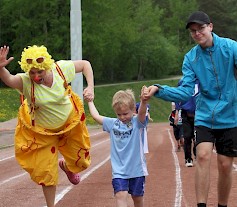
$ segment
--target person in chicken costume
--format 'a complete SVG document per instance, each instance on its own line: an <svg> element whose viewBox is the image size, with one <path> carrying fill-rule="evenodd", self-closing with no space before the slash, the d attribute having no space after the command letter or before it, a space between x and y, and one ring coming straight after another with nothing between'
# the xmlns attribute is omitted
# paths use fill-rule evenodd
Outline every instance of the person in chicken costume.
<svg viewBox="0 0 237 207"><path fill-rule="evenodd" d="M69 83L75 78L75 74L82 72L86 79L88 86L84 89L83 94L85 100L90 101L94 99L94 82L93 71L90 62L83 60L75 60L77 61L66 60L54 61L44 45L40 46L35 45L26 47L23 51L19 63L24 73L19 73L13 76L5 67L14 59L13 57L7 58L9 51L9 47L5 46L0 48L0 78L6 85L19 91L21 95L22 102L19 109L18 118L15 134L15 155L20 166L30 174L31 179L42 187L46 202L48 207L54 207L56 188L58 182L58 164L66 174L70 182L75 185L80 182L80 178L79 173L89 167L91 161L90 152L90 139L86 124L86 118L83 103L78 95L73 92ZM59 159L60 155L64 158Z"/></svg>

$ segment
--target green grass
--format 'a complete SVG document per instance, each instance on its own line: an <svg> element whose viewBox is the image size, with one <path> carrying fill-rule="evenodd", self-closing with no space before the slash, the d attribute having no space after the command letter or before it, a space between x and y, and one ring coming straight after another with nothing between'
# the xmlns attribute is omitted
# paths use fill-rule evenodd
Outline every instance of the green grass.
<svg viewBox="0 0 237 207"><path fill-rule="evenodd" d="M0 122L3 122L11 119L16 118L19 106L20 106L20 97L19 93L15 90L10 88L0 88Z"/></svg>
<svg viewBox="0 0 237 207"><path fill-rule="evenodd" d="M124 83L107 85L95 86L95 98L94 102L100 114L106 116L115 117L114 111L111 106L113 94L119 90L131 89L135 92L136 100L138 103L140 91L143 85L148 86L157 83L164 85L176 86L178 81L179 80L159 80L155 81L147 81L128 83ZM20 103L19 93L16 90L7 88L0 88L0 122L6 121L16 117ZM152 97L149 102L150 106L150 112L151 116L155 122L167 122L168 116L171 110L171 103ZM87 124L95 124L94 119L90 116L86 102L85 103L85 109L87 117Z"/></svg>

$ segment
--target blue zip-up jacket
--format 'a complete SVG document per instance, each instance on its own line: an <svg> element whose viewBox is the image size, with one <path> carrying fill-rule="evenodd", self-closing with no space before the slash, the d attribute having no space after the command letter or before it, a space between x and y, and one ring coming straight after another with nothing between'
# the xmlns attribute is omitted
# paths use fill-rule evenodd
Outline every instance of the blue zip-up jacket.
<svg viewBox="0 0 237 207"><path fill-rule="evenodd" d="M209 128L216 129L230 128L237 127L237 68L236 70L237 62L237 42L228 38L222 38L213 33L212 32L214 46L204 49L197 45L194 47L185 55L182 68L183 75L182 80L182 85L178 87L163 86L156 84L155 85L159 87L159 91L154 95L159 98L169 101L177 102L182 101L187 101L192 96L196 80L198 78L200 86L200 91L196 101L195 122L195 126L205 126Z"/></svg>

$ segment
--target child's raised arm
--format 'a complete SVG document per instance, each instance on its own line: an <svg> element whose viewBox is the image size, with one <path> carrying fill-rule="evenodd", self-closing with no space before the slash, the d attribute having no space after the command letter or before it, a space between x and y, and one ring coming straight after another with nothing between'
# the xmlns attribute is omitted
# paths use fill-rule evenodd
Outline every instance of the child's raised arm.
<svg viewBox="0 0 237 207"><path fill-rule="evenodd" d="M104 116L101 116L95 106L93 101L89 102L88 101L88 105L90 113L93 118L97 123L102 125L103 124L103 120Z"/></svg>
<svg viewBox="0 0 237 207"><path fill-rule="evenodd" d="M146 118L147 104L148 100L147 102L147 98L146 96L148 92L148 88L145 86L143 86L141 90L140 100L140 104L138 112L138 117L140 122L144 123Z"/></svg>

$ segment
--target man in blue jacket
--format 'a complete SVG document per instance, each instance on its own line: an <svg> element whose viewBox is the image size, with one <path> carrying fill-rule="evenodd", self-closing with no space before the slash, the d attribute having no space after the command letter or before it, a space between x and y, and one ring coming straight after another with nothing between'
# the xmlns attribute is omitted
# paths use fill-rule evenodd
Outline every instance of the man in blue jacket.
<svg viewBox="0 0 237 207"><path fill-rule="evenodd" d="M154 95L155 97L174 102L183 101L187 101L192 95L195 85L197 79L200 85L200 91L196 101L195 125L196 135L196 143L197 157L195 181L197 204L198 207L206 207L210 182L210 166L213 149L214 144L217 152L218 172L219 172L218 181L218 207L226 207L227 205L232 183L232 166L234 157L237 157L237 68L237 42L228 38L223 38L213 33L213 25L208 15L200 10L191 14L187 20L186 29L188 29L192 38L197 44L185 55L182 67L183 76L182 79L182 85L176 87L162 86L158 84L149 87L149 92L147 99Z"/></svg>

